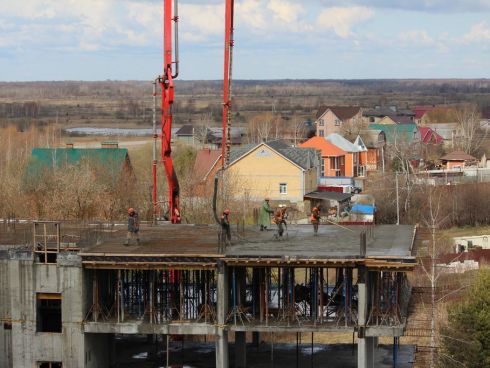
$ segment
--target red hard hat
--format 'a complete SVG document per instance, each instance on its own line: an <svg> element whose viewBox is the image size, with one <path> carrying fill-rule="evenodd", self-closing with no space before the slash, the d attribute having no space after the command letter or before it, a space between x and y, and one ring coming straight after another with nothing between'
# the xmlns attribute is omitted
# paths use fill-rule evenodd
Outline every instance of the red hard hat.
<svg viewBox="0 0 490 368"><path fill-rule="evenodd" d="M223 212L224 214L229 215L230 214L230 210L229 209L225 209Z"/></svg>
<svg viewBox="0 0 490 368"><path fill-rule="evenodd" d="M128 210L128 214L134 213L135 212L134 208L129 208Z"/></svg>

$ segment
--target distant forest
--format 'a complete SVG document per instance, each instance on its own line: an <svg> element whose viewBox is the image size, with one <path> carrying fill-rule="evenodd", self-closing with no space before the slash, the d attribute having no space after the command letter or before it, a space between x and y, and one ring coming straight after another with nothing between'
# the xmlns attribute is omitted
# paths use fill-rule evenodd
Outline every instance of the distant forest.
<svg viewBox="0 0 490 368"><path fill-rule="evenodd" d="M284 117L295 116L302 119L314 118L318 106L327 104L346 105L358 105L364 107L373 107L377 105L396 106L403 108L421 104L427 105L438 104L473 103L483 108L490 106L490 80L485 79L477 80L430 80L237 80L232 83L234 120L237 124L244 123L248 117L265 112L277 113ZM145 125L151 123L152 109L152 81L61 81L57 82L0 82L0 123L4 125L10 122L48 123L60 122L66 125L83 125L111 124L115 121L132 125ZM187 81L177 80L175 86L175 96L174 112L176 124L203 122L211 124L219 122L221 117L221 103L222 81Z"/></svg>

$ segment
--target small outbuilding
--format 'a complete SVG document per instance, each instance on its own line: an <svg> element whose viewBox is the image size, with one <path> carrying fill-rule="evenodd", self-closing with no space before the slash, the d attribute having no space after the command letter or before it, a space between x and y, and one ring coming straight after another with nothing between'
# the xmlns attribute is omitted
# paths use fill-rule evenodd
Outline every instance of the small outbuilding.
<svg viewBox="0 0 490 368"><path fill-rule="evenodd" d="M446 169L463 169L467 166L474 164L477 160L476 158L468 154L463 151L454 151L440 158L442 162L446 167Z"/></svg>

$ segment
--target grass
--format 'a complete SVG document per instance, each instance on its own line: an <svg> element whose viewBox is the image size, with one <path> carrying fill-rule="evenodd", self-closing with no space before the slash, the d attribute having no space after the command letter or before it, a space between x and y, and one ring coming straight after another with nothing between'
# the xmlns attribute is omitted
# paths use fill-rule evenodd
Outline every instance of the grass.
<svg viewBox="0 0 490 368"><path fill-rule="evenodd" d="M459 227L455 227L442 231L443 235L449 238L465 236L469 236L488 235L490 234L490 225L484 225L480 226L471 226Z"/></svg>

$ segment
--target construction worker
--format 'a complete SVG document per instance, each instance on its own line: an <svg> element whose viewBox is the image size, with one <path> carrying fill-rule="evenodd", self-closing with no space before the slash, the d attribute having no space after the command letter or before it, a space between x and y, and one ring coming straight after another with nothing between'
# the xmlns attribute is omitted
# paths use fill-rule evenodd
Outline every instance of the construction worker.
<svg viewBox="0 0 490 368"><path fill-rule="evenodd" d="M310 218L310 220L313 225L314 231L314 235L317 236L318 234L318 230L321 217L320 216L320 211L319 207L313 207L312 212Z"/></svg>
<svg viewBox="0 0 490 368"><path fill-rule="evenodd" d="M221 218L222 238L228 244L232 243L231 242L231 230L229 218L230 211L229 209L225 209L222 214Z"/></svg>
<svg viewBox="0 0 490 368"><path fill-rule="evenodd" d="M270 207L269 202L269 198L265 198L264 202L261 207L260 210L259 216L258 223L260 227L260 231L267 230L267 228L270 224L270 215L274 213L274 212Z"/></svg>
<svg viewBox="0 0 490 368"><path fill-rule="evenodd" d="M281 204L274 214L274 222L277 226L277 228L278 234L277 232L278 237L282 237L284 232L284 227L288 225L286 223L287 213L286 215L287 208L285 205Z"/></svg>
<svg viewBox="0 0 490 368"><path fill-rule="evenodd" d="M128 229L126 241L123 245L129 245L131 239L136 238L136 243L138 246L140 242L139 235L139 218L137 212L133 209L135 208L129 208L128 211Z"/></svg>

